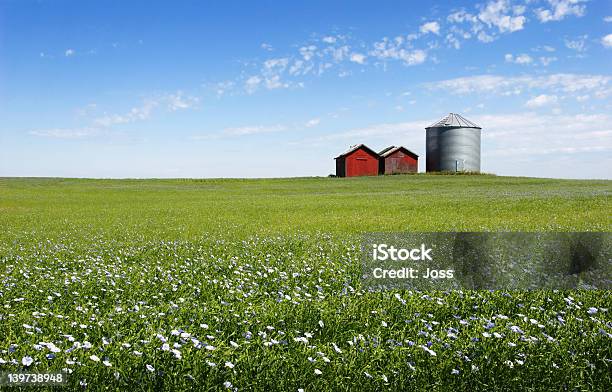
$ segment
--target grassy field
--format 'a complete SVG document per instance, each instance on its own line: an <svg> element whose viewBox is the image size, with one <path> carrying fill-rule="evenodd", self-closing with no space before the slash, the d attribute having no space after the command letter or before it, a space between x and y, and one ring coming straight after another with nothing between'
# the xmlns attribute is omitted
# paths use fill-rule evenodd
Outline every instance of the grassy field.
<svg viewBox="0 0 612 392"><path fill-rule="evenodd" d="M67 371L70 388L93 390L184 390L446 390L607 390L612 384L612 298L608 291L523 292L479 291L427 292L405 291L368 292L360 286L359 235L371 231L612 231L612 182L513 178L489 176L432 176L420 175L345 179L334 178L182 180L0 179L0 370Z"/></svg>

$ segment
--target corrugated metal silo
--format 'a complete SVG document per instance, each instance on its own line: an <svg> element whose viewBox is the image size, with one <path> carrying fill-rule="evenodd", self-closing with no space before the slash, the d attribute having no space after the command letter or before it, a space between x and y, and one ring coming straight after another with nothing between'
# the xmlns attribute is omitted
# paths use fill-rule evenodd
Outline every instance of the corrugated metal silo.
<svg viewBox="0 0 612 392"><path fill-rule="evenodd" d="M439 121L426 128L426 172L439 171L461 171L480 172L481 132L482 128L458 114L451 113Z"/></svg>

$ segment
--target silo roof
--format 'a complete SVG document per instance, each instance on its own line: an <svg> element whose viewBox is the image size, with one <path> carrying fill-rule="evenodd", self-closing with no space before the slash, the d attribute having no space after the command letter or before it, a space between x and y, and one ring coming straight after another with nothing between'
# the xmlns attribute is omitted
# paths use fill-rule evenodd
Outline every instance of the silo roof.
<svg viewBox="0 0 612 392"><path fill-rule="evenodd" d="M472 128L476 128L480 129L482 128L460 115L455 113L449 113L449 114L437 122L426 128L445 127L453 127Z"/></svg>

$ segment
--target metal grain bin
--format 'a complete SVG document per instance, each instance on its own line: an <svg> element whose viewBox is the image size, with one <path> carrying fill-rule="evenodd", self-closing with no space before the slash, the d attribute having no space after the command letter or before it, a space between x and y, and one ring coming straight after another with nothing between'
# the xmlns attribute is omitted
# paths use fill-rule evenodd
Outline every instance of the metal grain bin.
<svg viewBox="0 0 612 392"><path fill-rule="evenodd" d="M426 172L445 171L461 171L480 172L481 129L482 128L458 114L451 113L439 121L426 128Z"/></svg>

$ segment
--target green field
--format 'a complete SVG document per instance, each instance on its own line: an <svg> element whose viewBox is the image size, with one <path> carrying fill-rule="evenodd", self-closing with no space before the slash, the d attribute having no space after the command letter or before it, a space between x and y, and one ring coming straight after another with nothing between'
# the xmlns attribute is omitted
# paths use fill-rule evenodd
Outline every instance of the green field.
<svg viewBox="0 0 612 392"><path fill-rule="evenodd" d="M338 178L159 180L0 179L0 371L67 371L70 388L93 390L186 390L424 390L608 390L612 384L612 298L608 291L523 292L481 291L426 292L406 291L368 292L361 287L359 249L361 233L379 231L612 231L612 181L551 180L486 176L439 176L417 175L343 179Z"/></svg>

